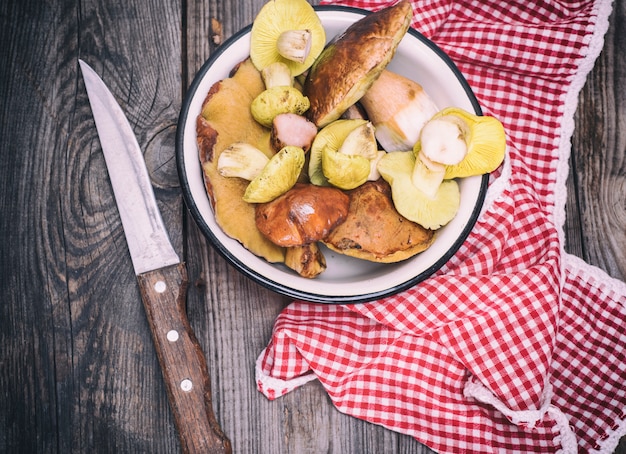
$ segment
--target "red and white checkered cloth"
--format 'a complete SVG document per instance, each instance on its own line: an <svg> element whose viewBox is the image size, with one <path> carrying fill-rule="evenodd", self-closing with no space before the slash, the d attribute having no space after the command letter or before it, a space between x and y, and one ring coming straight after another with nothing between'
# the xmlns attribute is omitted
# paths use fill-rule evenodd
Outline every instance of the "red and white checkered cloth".
<svg viewBox="0 0 626 454"><path fill-rule="evenodd" d="M337 306L294 301L279 316L270 342L257 361L257 383L259 390L272 400L312 379L319 379L338 410L415 437L440 453L479 452L612 452L626 428L626 285L563 251L565 189L577 96L602 47L611 7L610 0L501 0L413 0L414 26L450 55L470 83L485 113L499 117L507 130L510 155L499 177L491 183L485 209L471 235L455 256L434 277L398 295L367 304ZM333 3L378 10L395 2L382 0L346 0Z"/></svg>

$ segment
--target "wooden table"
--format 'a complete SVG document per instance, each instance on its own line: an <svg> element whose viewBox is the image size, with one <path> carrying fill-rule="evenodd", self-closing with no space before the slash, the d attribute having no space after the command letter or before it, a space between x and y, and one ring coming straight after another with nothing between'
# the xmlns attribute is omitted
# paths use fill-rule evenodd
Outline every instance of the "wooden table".
<svg viewBox="0 0 626 454"><path fill-rule="evenodd" d="M414 453L429 451L412 439L336 412L320 385L314 382L271 403L255 389L254 362L269 338L274 319L288 301L242 277L207 244L184 208L175 168L174 149L175 129L182 98L196 71L222 41L252 21L264 0L63 1L7 0L0 3L0 252L0 452L14 453L125 452L178 452L179 445L152 342L77 61L80 56L96 69L122 104L145 152L162 213L175 247L188 263L190 283L187 313L208 358L216 413L236 452L343 453L385 452ZM617 1L603 52L582 91L574 136L565 232L568 250L622 280L626 279L626 190L624 122L626 115L626 6Z"/></svg>

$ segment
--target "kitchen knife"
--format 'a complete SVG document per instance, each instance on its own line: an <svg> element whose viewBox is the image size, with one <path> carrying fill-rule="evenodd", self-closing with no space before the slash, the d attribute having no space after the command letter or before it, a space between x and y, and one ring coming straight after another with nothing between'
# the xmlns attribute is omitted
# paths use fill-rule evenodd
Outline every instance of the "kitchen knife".
<svg viewBox="0 0 626 454"><path fill-rule="evenodd" d="M121 108L102 80L89 65L80 59L79 62L100 140L136 276L153 339L183 452L188 453L231 453L231 445L218 424L212 407L210 381L205 357L186 316L186 292L188 280L185 264L181 262L171 244L158 208L142 153L132 129Z"/></svg>

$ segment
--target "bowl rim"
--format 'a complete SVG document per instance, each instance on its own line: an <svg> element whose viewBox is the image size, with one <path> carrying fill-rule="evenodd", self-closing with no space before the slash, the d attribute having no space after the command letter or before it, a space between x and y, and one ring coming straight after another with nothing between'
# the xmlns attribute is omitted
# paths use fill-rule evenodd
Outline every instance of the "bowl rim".
<svg viewBox="0 0 626 454"><path fill-rule="evenodd" d="M378 291L353 295L328 295L300 290L286 286L258 273L232 254L218 239L205 221L193 197L185 166L184 145L184 129L189 117L189 108L204 77L215 61L234 43L244 35L250 32L253 24L249 24L232 35L213 52L197 72L184 97L177 124L175 143L176 165L184 201L187 209L203 234L209 241L211 245L227 262L241 273L260 285L284 296L315 303L336 304L347 304L364 303L395 295L422 282L430 277L454 256L474 228L483 207L489 182L489 174L482 175L476 203L465 226L455 241L442 256L429 267L411 278L399 284ZM448 67L454 75L464 91L477 115L482 115L482 110L478 101L469 84L454 62L439 46L411 26L406 33L412 35L436 54ZM313 7L316 11L345 12L354 13L366 16L372 12L361 8L333 5L318 5Z"/></svg>

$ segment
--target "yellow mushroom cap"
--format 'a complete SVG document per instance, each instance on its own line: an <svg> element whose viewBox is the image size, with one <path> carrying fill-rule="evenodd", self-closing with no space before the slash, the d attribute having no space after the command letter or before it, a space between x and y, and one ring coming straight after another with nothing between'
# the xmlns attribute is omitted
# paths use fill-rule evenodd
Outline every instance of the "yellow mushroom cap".
<svg viewBox="0 0 626 454"><path fill-rule="evenodd" d="M323 172L322 165L322 150L327 146L334 150L338 150L348 135L358 127L367 123L367 120L357 119L348 120L346 119L340 119L329 124L319 131L313 142L309 153L310 157L309 164L308 173L311 183L320 186L326 186L329 184L327 179Z"/></svg>
<svg viewBox="0 0 626 454"><path fill-rule="evenodd" d="M413 184L411 178L412 169L415 164L415 156L410 152L397 151L388 153L380 159L377 168L383 178L390 184L392 192L392 198L397 211L406 218L428 229L435 230L450 222L456 215L460 206L460 189L455 180L444 180L439 186L435 196L431 198Z"/></svg>
<svg viewBox="0 0 626 454"><path fill-rule="evenodd" d="M322 151L322 169L325 176L330 184L341 189L348 190L355 188L366 182L371 170L369 159L357 154L349 154L343 153L337 150L333 150L330 146L326 145Z"/></svg>
<svg viewBox="0 0 626 454"><path fill-rule="evenodd" d="M489 173L497 169L504 159L506 148L506 135L502 123L494 117L476 115L459 108L446 108L436 114L433 119L449 116L454 116L461 120L465 125L467 152L462 161L453 165L447 165L444 179L461 178ZM414 154L418 153L421 148L419 142L414 148Z"/></svg>
<svg viewBox="0 0 626 454"><path fill-rule="evenodd" d="M322 23L312 6L305 0L270 0L261 9L254 20L251 31L251 40L250 57L256 68L260 71L271 63L278 61L285 63L290 69L293 77L300 75L310 67L325 47L326 37ZM282 34L291 30L308 30L311 34L311 41L308 55L302 63L283 57L279 52L277 44Z"/></svg>
<svg viewBox="0 0 626 454"><path fill-rule="evenodd" d="M309 108L310 104L309 99L294 87L288 86L274 86L262 92L252 101L250 109L252 115L256 121L267 128L271 128L274 118L278 115L284 113L292 113L301 115Z"/></svg>
<svg viewBox="0 0 626 454"><path fill-rule="evenodd" d="M305 161L305 155L302 148L294 146L287 146L282 149L272 157L262 170L259 175L252 180L247 187L243 197L244 201L251 203L264 203L272 200L286 192L294 186L297 181Z"/></svg>

